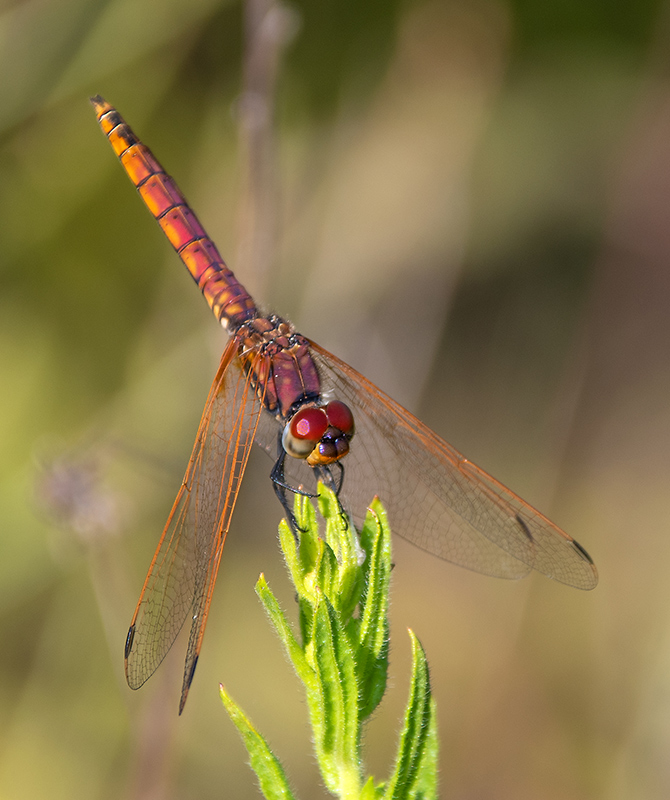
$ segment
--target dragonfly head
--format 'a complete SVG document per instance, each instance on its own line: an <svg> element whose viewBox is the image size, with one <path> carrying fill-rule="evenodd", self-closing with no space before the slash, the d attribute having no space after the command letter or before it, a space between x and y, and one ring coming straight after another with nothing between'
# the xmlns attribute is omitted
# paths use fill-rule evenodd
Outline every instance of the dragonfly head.
<svg viewBox="0 0 670 800"><path fill-rule="evenodd" d="M294 458L305 459L310 466L327 465L339 460L349 452L349 443L355 432L353 414L345 403L335 400L323 406L311 406L302 408L287 422L282 435L282 444L286 452Z"/></svg>

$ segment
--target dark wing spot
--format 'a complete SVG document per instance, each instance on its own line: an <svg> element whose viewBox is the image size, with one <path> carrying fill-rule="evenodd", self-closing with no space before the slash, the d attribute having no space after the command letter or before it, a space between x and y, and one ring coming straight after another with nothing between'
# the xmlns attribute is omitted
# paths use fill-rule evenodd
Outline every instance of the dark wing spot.
<svg viewBox="0 0 670 800"><path fill-rule="evenodd" d="M135 631L135 627L133 624L129 629L125 645L124 654L124 658L127 659L131 651L134 640Z"/></svg>
<svg viewBox="0 0 670 800"><path fill-rule="evenodd" d="M516 516L516 520L531 543L535 543L533 537L528 526L521 516L517 514Z"/></svg>
<svg viewBox="0 0 670 800"><path fill-rule="evenodd" d="M572 540L571 544L581 557L590 565L594 565L594 563L588 552L576 541Z"/></svg>

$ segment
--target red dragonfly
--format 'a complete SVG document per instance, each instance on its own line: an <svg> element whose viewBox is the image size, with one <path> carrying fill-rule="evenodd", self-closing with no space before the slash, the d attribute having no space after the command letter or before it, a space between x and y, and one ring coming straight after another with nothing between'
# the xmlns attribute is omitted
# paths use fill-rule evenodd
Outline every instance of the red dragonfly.
<svg viewBox="0 0 670 800"><path fill-rule="evenodd" d="M534 570L583 590L597 585L597 570L585 549L553 523L468 460L350 366L299 333L285 319L263 313L227 266L174 182L113 107L99 96L91 98L99 123L133 184L200 288L213 313L230 336L208 396L187 470L146 577L125 644L125 670L129 687L139 689L161 664L187 618L191 623L179 710L183 710L197 663L222 552L240 486L254 440L276 460L270 479L292 525L297 530L287 496L321 480L336 490L355 521L361 521L370 498L377 493L386 504L392 528L405 539L433 555L478 572L506 578L519 578Z"/></svg>

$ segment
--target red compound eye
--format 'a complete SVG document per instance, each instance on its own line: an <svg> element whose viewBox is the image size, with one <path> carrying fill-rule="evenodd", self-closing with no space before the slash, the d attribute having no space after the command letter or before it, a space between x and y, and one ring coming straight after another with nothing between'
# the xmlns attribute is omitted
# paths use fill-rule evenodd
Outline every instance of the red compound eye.
<svg viewBox="0 0 670 800"><path fill-rule="evenodd" d="M325 410L330 425L336 428L345 435L352 436L354 432L354 420L352 412L347 405L343 402L335 400L326 405Z"/></svg>
<svg viewBox="0 0 670 800"><path fill-rule="evenodd" d="M307 440L314 442L318 442L325 432L328 426L328 419L323 409L311 407L300 410L295 414L290 423L290 432L296 439Z"/></svg>

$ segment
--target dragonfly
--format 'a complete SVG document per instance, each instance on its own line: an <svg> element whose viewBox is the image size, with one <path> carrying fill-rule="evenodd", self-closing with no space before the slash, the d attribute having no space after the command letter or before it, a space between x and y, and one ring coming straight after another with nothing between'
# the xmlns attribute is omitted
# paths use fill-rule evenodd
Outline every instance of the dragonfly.
<svg viewBox="0 0 670 800"><path fill-rule="evenodd" d="M319 481L333 489L356 523L362 521L369 500L376 494L385 503L392 529L409 542L442 559L487 575L517 579L535 570L558 581L583 590L593 589L599 580L592 558L576 540L461 454L352 367L295 330L292 324L276 315L263 313L226 264L174 181L111 105L99 96L91 98L97 120L134 186L200 289L215 316L229 336L204 409L187 469L147 574L125 643L125 674L130 688L137 689L151 677L167 654L187 619L191 619L179 708L182 713L199 657L222 551L254 441L274 458L270 479L296 536L300 534L288 500L293 494L316 494Z"/></svg>

